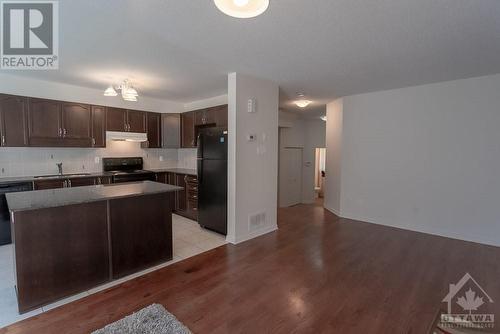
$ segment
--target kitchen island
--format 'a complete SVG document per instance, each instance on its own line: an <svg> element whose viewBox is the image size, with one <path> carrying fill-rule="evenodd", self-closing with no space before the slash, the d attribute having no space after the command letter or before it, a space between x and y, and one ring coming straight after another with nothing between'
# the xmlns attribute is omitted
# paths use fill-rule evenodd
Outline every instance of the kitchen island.
<svg viewBox="0 0 500 334"><path fill-rule="evenodd" d="M12 193L6 195L11 217L11 225L14 254L14 261L19 312L23 313L58 300L172 259L172 210L170 198L180 187L148 181L144 182L80 187Z"/></svg>

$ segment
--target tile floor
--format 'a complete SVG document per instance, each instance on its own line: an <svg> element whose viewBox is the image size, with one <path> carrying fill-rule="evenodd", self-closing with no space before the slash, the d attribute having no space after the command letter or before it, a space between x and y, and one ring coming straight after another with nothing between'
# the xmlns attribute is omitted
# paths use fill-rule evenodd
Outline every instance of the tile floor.
<svg viewBox="0 0 500 334"><path fill-rule="evenodd" d="M14 286L13 257L11 245L4 246L0 246L0 328L21 320L41 313L89 295L106 289L110 287L174 263L184 259L226 244L225 238L219 234L200 228L196 222L173 214L173 260L126 277L103 285L90 290L21 315L18 315L16 297Z"/></svg>

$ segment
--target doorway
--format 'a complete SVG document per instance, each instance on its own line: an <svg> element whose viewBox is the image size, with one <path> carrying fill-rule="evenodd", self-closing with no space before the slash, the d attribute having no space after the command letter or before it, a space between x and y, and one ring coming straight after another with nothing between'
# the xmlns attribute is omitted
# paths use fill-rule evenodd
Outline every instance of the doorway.
<svg viewBox="0 0 500 334"><path fill-rule="evenodd" d="M324 198L324 184L326 160L326 148L315 148L315 170L314 185L315 189L316 199L320 199Z"/></svg>
<svg viewBox="0 0 500 334"><path fill-rule="evenodd" d="M279 207L287 207L299 204L302 202L302 172L303 150L302 148L286 147L281 150L280 165L280 184L279 191L280 189L279 200L280 200Z"/></svg>

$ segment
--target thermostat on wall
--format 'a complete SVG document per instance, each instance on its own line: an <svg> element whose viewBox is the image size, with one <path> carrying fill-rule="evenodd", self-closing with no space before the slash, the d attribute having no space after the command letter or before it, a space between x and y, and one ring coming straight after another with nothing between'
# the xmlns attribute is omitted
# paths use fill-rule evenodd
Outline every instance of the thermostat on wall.
<svg viewBox="0 0 500 334"><path fill-rule="evenodd" d="M247 136L247 140L248 142L252 142L256 140L257 137L256 134L248 134Z"/></svg>

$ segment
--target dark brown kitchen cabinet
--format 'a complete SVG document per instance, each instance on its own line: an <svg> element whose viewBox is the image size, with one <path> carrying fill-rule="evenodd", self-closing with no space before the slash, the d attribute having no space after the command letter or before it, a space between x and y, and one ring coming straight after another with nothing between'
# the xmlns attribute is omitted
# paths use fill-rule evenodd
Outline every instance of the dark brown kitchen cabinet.
<svg viewBox="0 0 500 334"><path fill-rule="evenodd" d="M161 114L157 113L147 112L147 135L148 141L142 145L142 147L149 148L162 148L162 123Z"/></svg>
<svg viewBox="0 0 500 334"><path fill-rule="evenodd" d="M27 122L26 124L27 116L27 98L23 97L0 94L0 146L9 147L18 147L27 146Z"/></svg>
<svg viewBox="0 0 500 334"><path fill-rule="evenodd" d="M29 99L28 118L28 130L29 146L51 146L56 147L61 145L62 132L61 113L61 103L57 101L37 99Z"/></svg>
<svg viewBox="0 0 500 334"><path fill-rule="evenodd" d="M106 131L131 132L146 133L146 112L140 111L122 109L120 108L108 107L106 114Z"/></svg>
<svg viewBox="0 0 500 334"><path fill-rule="evenodd" d="M131 110L127 110L127 118L128 130L129 132L142 133L146 133L147 131L147 121L146 112L142 111Z"/></svg>
<svg viewBox="0 0 500 334"><path fill-rule="evenodd" d="M181 115L181 148L196 148L195 127L195 112L187 112L182 114Z"/></svg>
<svg viewBox="0 0 500 334"><path fill-rule="evenodd" d="M181 174L175 174L175 182L177 186L184 188L183 190L177 192L177 196L176 200L175 211L181 213L186 212L187 208L187 198L186 187L186 183L184 179L185 175Z"/></svg>
<svg viewBox="0 0 500 334"><path fill-rule="evenodd" d="M91 106L92 114L92 147L98 147L102 148L106 147L106 133L105 135L106 127L106 107L100 106Z"/></svg>
<svg viewBox="0 0 500 334"><path fill-rule="evenodd" d="M204 109L198 110L195 113L195 126L206 126L208 125L215 126L216 121L215 110L214 108L208 108Z"/></svg>
<svg viewBox="0 0 500 334"><path fill-rule="evenodd" d="M215 107L214 106L215 122L217 127L219 127L227 129L228 127L228 105L223 105Z"/></svg>
<svg viewBox="0 0 500 334"><path fill-rule="evenodd" d="M88 186L95 185L96 183L96 178L94 177L81 177L77 178L71 178L67 180L67 187L75 187Z"/></svg>
<svg viewBox="0 0 500 334"><path fill-rule="evenodd" d="M170 172L160 172L162 173L157 173L157 182L158 182L171 185L176 185L175 178L175 174ZM171 192L169 198L170 207L171 207L174 212L176 207L176 202L177 192Z"/></svg>
<svg viewBox="0 0 500 334"><path fill-rule="evenodd" d="M63 146L82 147L91 147L92 141L92 114L90 105L74 103L63 102L61 110L62 128Z"/></svg>
<svg viewBox="0 0 500 334"><path fill-rule="evenodd" d="M29 98L28 117L28 136L29 146L62 147L91 147L91 110L89 105L84 104Z"/></svg>
<svg viewBox="0 0 500 334"><path fill-rule="evenodd" d="M44 180L38 180L34 181L34 190L40 190L53 189L62 188L66 187L66 179L46 179Z"/></svg>
<svg viewBox="0 0 500 334"><path fill-rule="evenodd" d="M181 129L181 114L161 114L162 120L162 148L180 148L181 141L180 137Z"/></svg>
<svg viewBox="0 0 500 334"><path fill-rule="evenodd" d="M197 184L197 180L196 176L189 175L183 174L175 174L175 179L176 185L185 188L181 191L177 192L175 211L177 214L181 215L190 219L197 220L198 194Z"/></svg>
<svg viewBox="0 0 500 334"><path fill-rule="evenodd" d="M127 131L128 127L127 126L127 110L120 108L108 107L106 113L106 131L117 131L122 132Z"/></svg>

